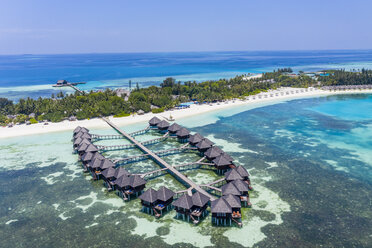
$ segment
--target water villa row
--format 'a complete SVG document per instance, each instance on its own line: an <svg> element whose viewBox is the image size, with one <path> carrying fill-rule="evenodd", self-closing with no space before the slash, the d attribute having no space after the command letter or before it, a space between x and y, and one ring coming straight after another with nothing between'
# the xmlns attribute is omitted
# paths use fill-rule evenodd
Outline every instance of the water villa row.
<svg viewBox="0 0 372 248"><path fill-rule="evenodd" d="M144 153L113 161L103 156L100 152L105 149L100 146L94 144L94 140L112 139L113 135L100 135L92 134L85 127L77 127L73 133L73 148L78 154L85 172L90 173L94 180L102 180L107 190L116 192L125 201L140 198L142 206L142 211L159 218L172 210L176 210L176 218L197 224L201 221L210 213L213 225L233 225L242 226L241 217L241 207L252 207L249 198L249 191L252 190L249 174L243 166L235 166L234 159L211 141L198 133L192 134L185 128L175 123L171 124L164 120L155 117L150 120L147 128L131 134L125 133L107 119L103 119L124 138L131 142L130 146L120 148L123 149L138 148ZM147 141L141 142L137 141L134 137L150 131L162 133L160 142L169 139L177 139L183 146L156 152L150 150L145 146ZM147 180L165 174L169 174L184 185L188 189L175 192L163 186L158 189L146 188ZM223 177L215 181L206 184L198 185L181 172L182 170L211 169ZM140 174L132 174L123 168L123 161L136 162L141 160L150 159L157 163L162 168ZM184 152L184 151L193 152L199 155L200 159L194 162L182 164L171 165L164 161L160 156Z"/></svg>

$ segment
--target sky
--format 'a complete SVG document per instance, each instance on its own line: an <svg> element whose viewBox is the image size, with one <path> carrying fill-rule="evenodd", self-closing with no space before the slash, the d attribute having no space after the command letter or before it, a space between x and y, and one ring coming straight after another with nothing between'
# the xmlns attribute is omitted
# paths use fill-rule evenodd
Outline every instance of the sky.
<svg viewBox="0 0 372 248"><path fill-rule="evenodd" d="M372 16L370 12L372 5L371 0L250 0L189 0L185 1L175 0L105 0L0 0L0 54L44 54L89 53L139 52L208 51L288 50L362 49L372 49Z"/></svg>

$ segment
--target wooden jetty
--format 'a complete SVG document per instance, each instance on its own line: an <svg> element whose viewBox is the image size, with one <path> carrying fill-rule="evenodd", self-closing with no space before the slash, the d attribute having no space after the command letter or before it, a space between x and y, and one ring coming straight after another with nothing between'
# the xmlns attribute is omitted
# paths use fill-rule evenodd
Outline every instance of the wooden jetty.
<svg viewBox="0 0 372 248"><path fill-rule="evenodd" d="M109 120L105 118L102 118L103 120L120 134L134 144L143 152L149 156L158 164L165 169L178 180L182 183L191 187L197 191L207 196L212 200L216 199L215 198L215 197L210 194L195 183L187 177L178 171L177 169L170 165L156 154L150 150L140 142L136 140L131 136L125 132L123 131L117 126Z"/></svg>

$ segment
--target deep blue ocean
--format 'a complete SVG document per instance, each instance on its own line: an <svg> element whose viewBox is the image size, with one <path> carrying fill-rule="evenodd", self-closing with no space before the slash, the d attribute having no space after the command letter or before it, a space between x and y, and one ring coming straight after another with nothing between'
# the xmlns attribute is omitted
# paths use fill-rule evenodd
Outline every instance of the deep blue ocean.
<svg viewBox="0 0 372 248"><path fill-rule="evenodd" d="M138 83L142 87L159 84L166 77L171 76L181 81L193 80L200 81L211 79L230 78L240 74L265 72L284 67L291 67L296 71L315 71L323 69L340 68L350 69L367 68L372 68L372 50L334 50L330 51L267 51L233 52L198 52L176 53L133 53L111 54L77 54L55 55L20 55L0 56L0 97L6 97L16 100L22 97L47 97L61 89L54 89L50 86L60 79L76 82L85 81L86 85L82 86L83 90L123 87L128 87L128 83L131 79L133 84Z"/></svg>

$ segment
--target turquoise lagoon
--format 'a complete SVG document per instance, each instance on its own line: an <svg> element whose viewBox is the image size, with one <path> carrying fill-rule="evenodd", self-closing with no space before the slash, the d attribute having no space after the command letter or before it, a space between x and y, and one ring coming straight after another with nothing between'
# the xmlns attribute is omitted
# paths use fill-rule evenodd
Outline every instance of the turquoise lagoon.
<svg viewBox="0 0 372 248"><path fill-rule="evenodd" d="M318 246L330 247L368 247L372 242L372 216L371 212L372 180L372 95L358 94L293 100L266 106L244 106L212 112L178 121L192 130L199 132L213 140L250 171L254 190L252 197L253 208L243 211L243 228L224 228L211 226L209 216L198 227L175 219L174 211L169 213L159 220L140 212L140 205L138 199L125 203L113 193L106 192L101 181L93 182L89 175L84 174L71 147L71 131L5 139L0 140L0 233L4 247L147 247L310 247ZM150 180L147 186L156 188L164 185L176 191L184 188L169 175ZM185 171L190 178L199 183L204 183L219 177L213 171ZM151 170L158 167L150 161L144 161L126 166L133 173ZM196 160L196 156L188 154L165 157L170 164ZM134 154L138 151L116 151L105 154L112 159ZM154 150L158 150L181 145L175 141L149 147ZM145 127L146 123L123 127L127 132ZM101 144L126 143L124 140L100 141ZM91 131L97 133L114 133L109 128ZM148 134L138 139L145 140L153 137L157 134Z"/></svg>

